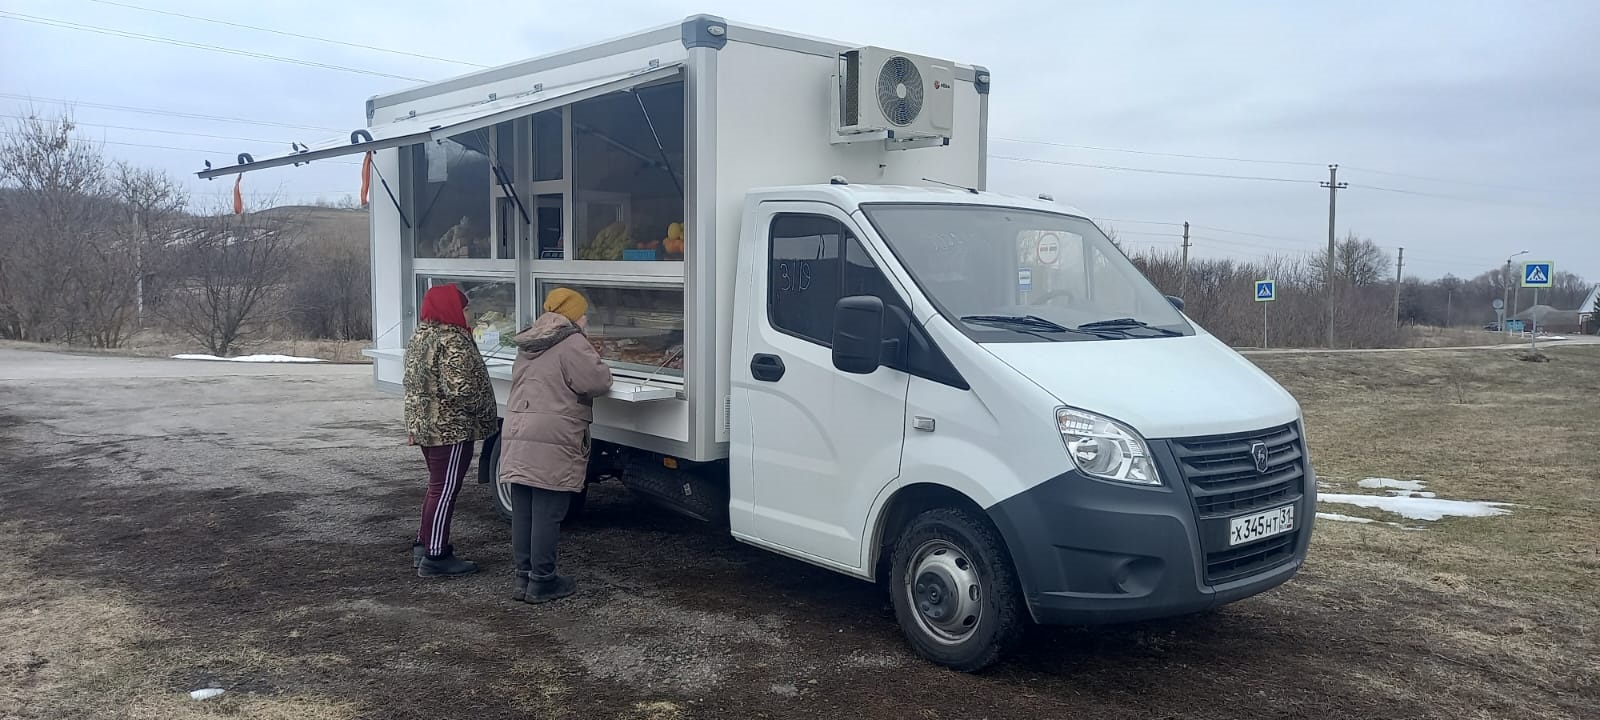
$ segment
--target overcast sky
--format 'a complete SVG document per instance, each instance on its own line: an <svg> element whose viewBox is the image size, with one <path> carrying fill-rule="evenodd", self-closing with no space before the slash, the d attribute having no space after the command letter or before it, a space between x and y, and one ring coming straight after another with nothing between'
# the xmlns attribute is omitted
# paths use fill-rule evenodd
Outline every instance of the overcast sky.
<svg viewBox="0 0 1600 720"><path fill-rule="evenodd" d="M1338 232L1354 231L1390 249L1405 246L1407 274L1473 276L1522 251L1600 281L1600 3L1592 0L1495 2L1046 2L732 2L720 1L491 2L325 1L0 0L0 116L28 108L50 111L69 99L86 135L105 142L107 155L168 170L204 196L224 196L230 183L192 178L204 159L226 166L237 152L271 153L293 140L310 143L364 124L364 99L417 83L113 36L85 26L433 80L677 21L698 12L856 44L871 44L986 66L994 72L990 152L1000 156L1153 170L1279 178L1290 182L1183 176L994 159L990 189L1031 195L1044 191L1110 223L1134 247L1177 242L1175 222L1195 223L1195 254L1244 258L1313 251L1326 244L1328 163L1341 163ZM278 192L295 201L341 198L359 186L357 165L326 163L249 174L247 191ZM446 58L459 63L434 61L159 14L128 5ZM130 112L93 103L298 125L291 128ZM1276 163L1195 159L1148 153L1220 156ZM19 16L77 25L75 29L24 21Z"/></svg>

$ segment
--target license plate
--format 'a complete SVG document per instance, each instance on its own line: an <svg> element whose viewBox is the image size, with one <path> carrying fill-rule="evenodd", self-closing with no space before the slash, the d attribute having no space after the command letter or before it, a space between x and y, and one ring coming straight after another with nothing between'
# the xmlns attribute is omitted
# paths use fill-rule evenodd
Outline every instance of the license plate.
<svg viewBox="0 0 1600 720"><path fill-rule="evenodd" d="M1233 518L1230 523L1230 546L1242 544L1288 532L1294 530L1294 504L1281 507L1250 515Z"/></svg>

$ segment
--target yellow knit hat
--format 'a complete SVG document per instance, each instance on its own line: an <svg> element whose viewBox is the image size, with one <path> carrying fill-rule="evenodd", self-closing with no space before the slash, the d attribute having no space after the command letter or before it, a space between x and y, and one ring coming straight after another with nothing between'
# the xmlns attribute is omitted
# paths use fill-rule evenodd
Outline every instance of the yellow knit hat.
<svg viewBox="0 0 1600 720"><path fill-rule="evenodd" d="M549 293L543 305L545 311L561 314L575 323L586 314L588 307L586 299L576 291L566 288L557 288Z"/></svg>

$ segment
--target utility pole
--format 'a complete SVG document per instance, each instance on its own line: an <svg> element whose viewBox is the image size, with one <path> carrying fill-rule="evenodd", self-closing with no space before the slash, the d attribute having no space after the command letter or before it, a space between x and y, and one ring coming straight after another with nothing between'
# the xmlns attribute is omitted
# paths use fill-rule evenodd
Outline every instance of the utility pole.
<svg viewBox="0 0 1600 720"><path fill-rule="evenodd" d="M1184 297L1187 292L1187 286L1189 282L1189 249L1191 245L1190 240L1190 223L1186 220L1183 224L1182 261L1182 272L1179 297Z"/></svg>
<svg viewBox="0 0 1600 720"><path fill-rule="evenodd" d="M1505 307L1505 313L1501 318L1503 335L1509 335L1509 319L1516 313L1512 295L1513 279L1511 270L1513 259L1529 253L1529 251L1524 250L1509 256L1506 261L1504 281Z"/></svg>
<svg viewBox="0 0 1600 720"><path fill-rule="evenodd" d="M1338 183L1337 178L1338 164L1329 164L1330 179L1321 186L1329 189L1328 250L1326 274L1327 310L1327 342L1330 349L1335 345L1336 295L1335 290L1335 244L1336 192L1347 187L1347 183Z"/></svg>
<svg viewBox="0 0 1600 720"><path fill-rule="evenodd" d="M1400 308L1401 288L1403 275L1404 253L1404 248L1400 247L1398 253L1394 302L1394 322L1397 328L1400 324Z"/></svg>

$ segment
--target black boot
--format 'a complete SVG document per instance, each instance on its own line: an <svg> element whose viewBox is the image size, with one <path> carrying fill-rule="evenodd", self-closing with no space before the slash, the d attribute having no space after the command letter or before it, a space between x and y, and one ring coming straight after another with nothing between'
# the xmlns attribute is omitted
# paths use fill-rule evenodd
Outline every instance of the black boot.
<svg viewBox="0 0 1600 720"><path fill-rule="evenodd" d="M549 602L570 596L575 593L576 585L574 578L563 576L556 576L546 580L530 580L525 598L526 602L537 604Z"/></svg>
<svg viewBox="0 0 1600 720"><path fill-rule="evenodd" d="M512 599L519 602L524 601L528 594L531 582L529 571L519 571L515 573L514 590Z"/></svg>
<svg viewBox="0 0 1600 720"><path fill-rule="evenodd" d="M457 558L452 553L436 557L424 557L419 564L417 571L419 577L459 576L473 573L477 571L479 567L475 563Z"/></svg>

